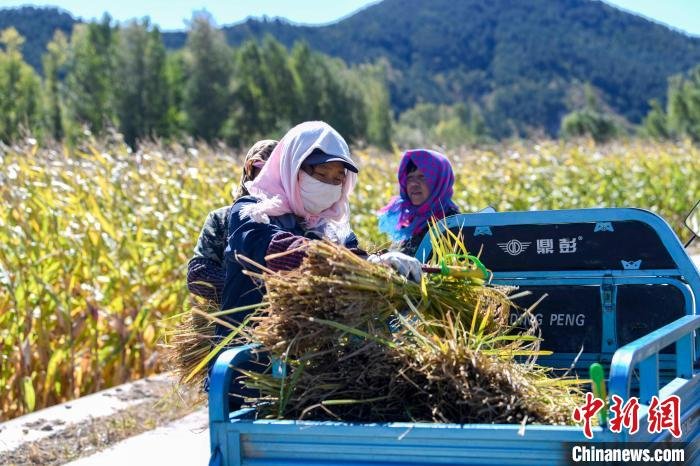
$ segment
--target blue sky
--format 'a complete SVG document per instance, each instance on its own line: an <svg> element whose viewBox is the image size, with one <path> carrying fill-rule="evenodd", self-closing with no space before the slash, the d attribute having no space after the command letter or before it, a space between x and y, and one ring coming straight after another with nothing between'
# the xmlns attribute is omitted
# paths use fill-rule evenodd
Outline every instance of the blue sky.
<svg viewBox="0 0 700 466"><path fill-rule="evenodd" d="M247 16L258 16L283 17L298 23L313 24L320 24L334 21L375 2L366 0L228 0L216 2L199 0L121 0L114 2L107 2L95 0L62 0L53 2L49 0L32 1L22 0L0 0L0 7L11 7L29 4L58 6L77 16L87 19L99 17L107 10L115 19L120 21L147 16L164 30L185 29L185 20L191 17L192 11L205 9L210 12L220 25L230 24L244 20ZM700 36L700 0L606 0L608 3L668 25L694 35Z"/></svg>

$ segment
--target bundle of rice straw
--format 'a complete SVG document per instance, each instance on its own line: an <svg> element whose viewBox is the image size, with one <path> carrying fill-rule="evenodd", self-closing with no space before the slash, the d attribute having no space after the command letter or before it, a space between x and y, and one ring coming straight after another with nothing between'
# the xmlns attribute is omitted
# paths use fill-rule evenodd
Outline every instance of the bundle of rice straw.
<svg viewBox="0 0 700 466"><path fill-rule="evenodd" d="M180 384L201 388L206 374L204 361L211 355L212 349L218 343L215 334L215 324L212 318L220 309L216 302L195 296L190 297L188 309L183 313L175 316L178 320L173 329L167 333L167 342L165 346L166 364L177 376Z"/></svg>
<svg viewBox="0 0 700 466"><path fill-rule="evenodd" d="M570 422L570 413L582 400L579 380L553 377L551 370L535 365L535 358L541 353L535 327L522 331L523 322L536 322L528 318L509 326L508 317L512 304L507 295L511 290L484 285L483 280L437 275L425 275L421 284L408 281L385 266L372 264L343 248L327 242L313 241L307 245L307 256L300 268L286 272L254 274L266 287L264 306L253 319L254 324L246 333L246 341L261 344L261 350L286 363L286 375L274 377L269 370L264 373L242 371L245 385L259 391L260 397L247 400L258 406L259 416L292 419L326 419L372 422L403 421L561 424ZM433 238L433 261L444 260L448 251L442 239Z"/></svg>

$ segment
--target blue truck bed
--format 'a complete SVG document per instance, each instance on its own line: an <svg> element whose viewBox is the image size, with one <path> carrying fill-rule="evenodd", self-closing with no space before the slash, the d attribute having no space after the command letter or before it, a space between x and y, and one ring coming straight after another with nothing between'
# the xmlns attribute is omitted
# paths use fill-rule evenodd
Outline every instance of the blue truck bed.
<svg viewBox="0 0 700 466"><path fill-rule="evenodd" d="M573 444L599 446L612 442L677 446L686 444L684 464L700 464L700 368L697 357L700 320L695 304L700 292L700 276L667 222L652 213L637 209L588 209L555 211L467 214L451 217L443 227L461 231L470 250L482 252L482 261L493 270L493 283L518 286L533 291L533 296L550 295L554 298L538 307L544 348L554 350L554 355L539 362L563 369L573 363L580 370L597 361L607 369L609 392L625 399L640 398L640 431L631 436L626 428L615 434L607 426L593 427L593 440L586 439L580 426L407 423L356 423L268 420L255 420L255 410L232 405L229 394L240 392L235 373L256 355L249 347L237 347L221 353L212 369L209 402L212 464L221 465L546 465L569 464ZM680 397L681 438L676 438L667 430L653 434L646 431L648 411L652 396L664 399L672 395ZM426 239L416 253L425 260L431 252Z"/></svg>

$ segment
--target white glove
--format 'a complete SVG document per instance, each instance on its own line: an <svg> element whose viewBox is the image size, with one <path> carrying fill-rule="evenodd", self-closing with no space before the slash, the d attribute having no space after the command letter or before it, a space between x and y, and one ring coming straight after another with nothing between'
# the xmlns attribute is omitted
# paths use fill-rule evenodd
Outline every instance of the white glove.
<svg viewBox="0 0 700 466"><path fill-rule="evenodd" d="M388 252L380 256L374 255L370 255L367 260L372 263L379 263L388 265L394 269L398 273L405 277L418 283L421 281L422 273L421 262L415 258L399 252Z"/></svg>

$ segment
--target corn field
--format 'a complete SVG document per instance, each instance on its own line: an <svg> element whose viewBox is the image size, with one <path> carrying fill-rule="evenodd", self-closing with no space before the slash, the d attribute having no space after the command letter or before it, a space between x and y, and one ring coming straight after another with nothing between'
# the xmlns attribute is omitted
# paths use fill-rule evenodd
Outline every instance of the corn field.
<svg viewBox="0 0 700 466"><path fill-rule="evenodd" d="M165 369L162 356L163 338L185 307L187 293L185 281L187 263L207 212L230 202L230 192L240 175L241 154L222 148L151 145L132 153L120 144L95 144L80 149L42 148L31 140L22 146L0 148L0 196L4 208L0 210L0 421ZM528 142L448 153L456 171L455 202L465 211L474 211L490 205L500 211L634 205L663 215L683 238L689 237L681 226L684 215L700 196L700 150L692 145L635 141L600 147L587 142L578 145L547 141L539 144ZM353 226L363 247L370 248L388 243L377 231L375 211L397 192L395 174L400 154L381 153L372 149L356 151L362 169L352 202Z"/></svg>

